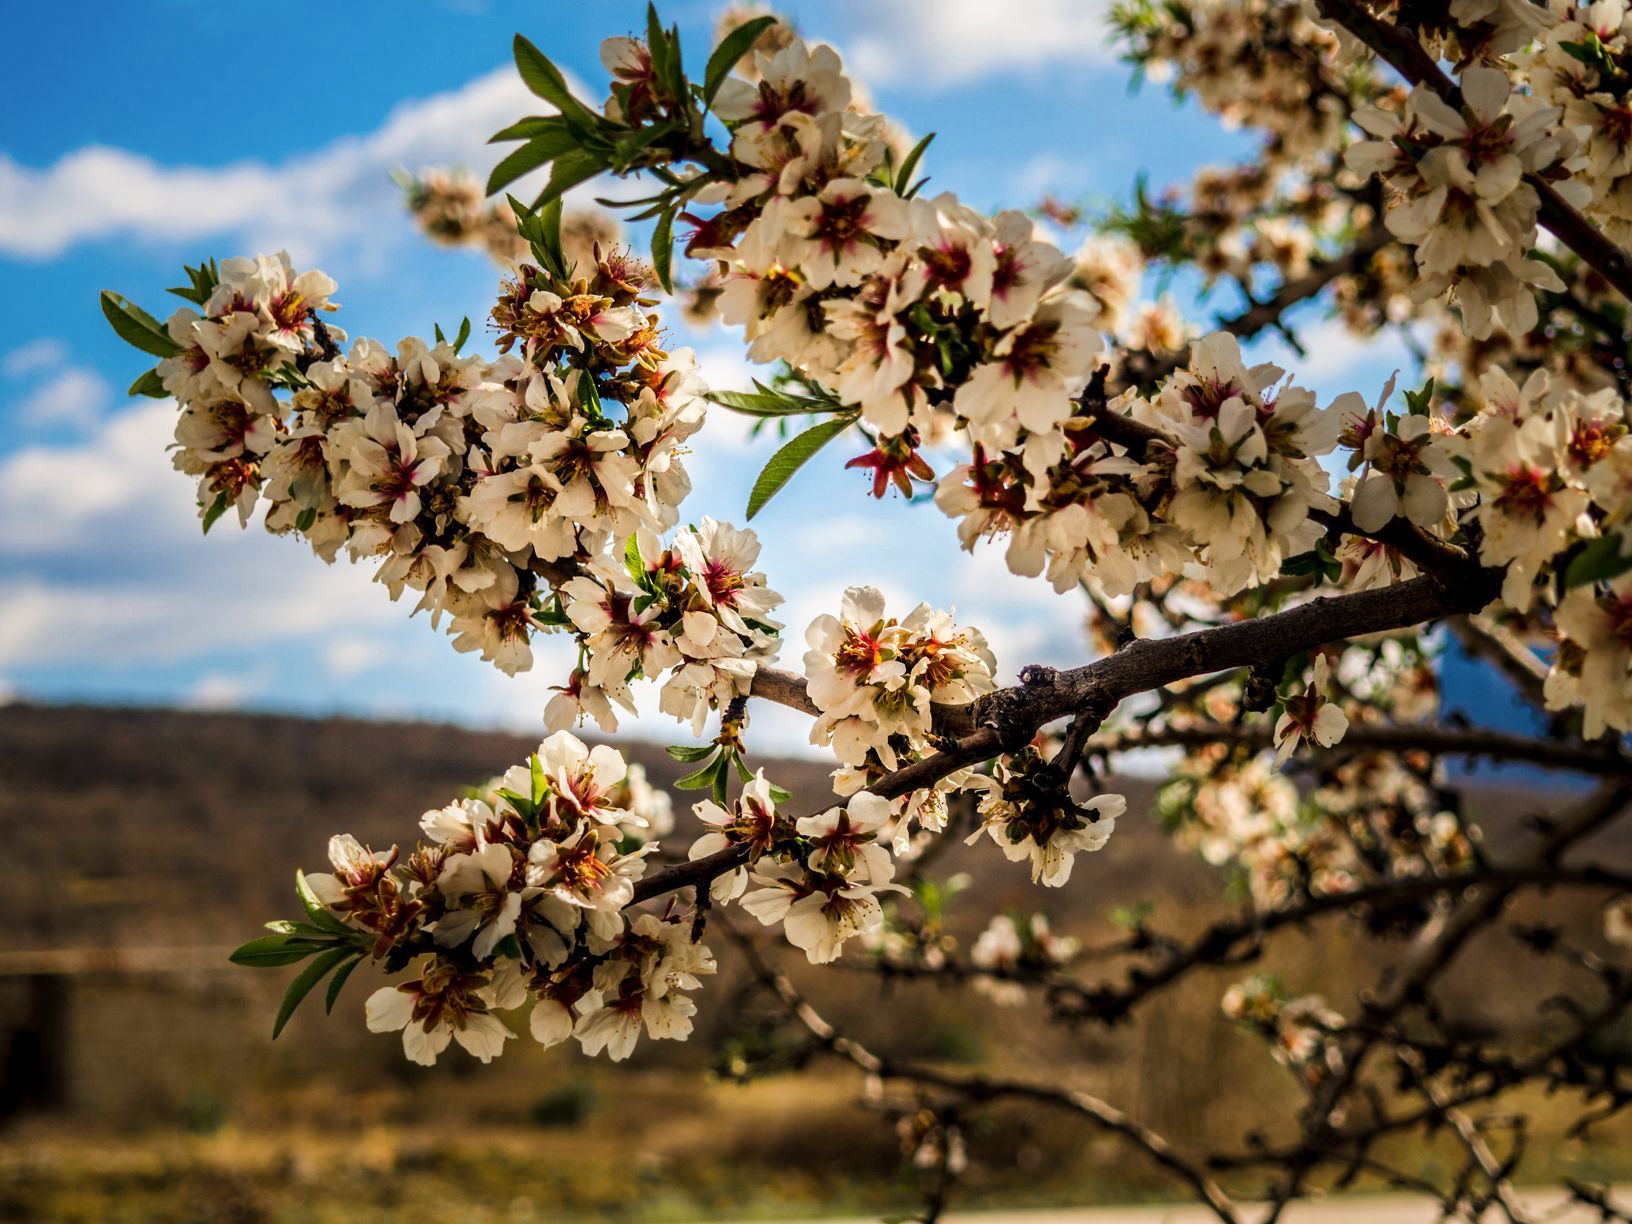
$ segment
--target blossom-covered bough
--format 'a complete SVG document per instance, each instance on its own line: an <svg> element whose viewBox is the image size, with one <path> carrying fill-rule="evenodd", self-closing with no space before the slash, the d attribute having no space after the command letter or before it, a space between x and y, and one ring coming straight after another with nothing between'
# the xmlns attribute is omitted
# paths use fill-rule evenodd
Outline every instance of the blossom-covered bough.
<svg viewBox="0 0 1632 1224"><path fill-rule="evenodd" d="M1481 1109L1528 1085L1572 1091L1591 1125L1632 1103L1620 1071L1581 1052L1632 1003L1628 964L1533 928L1529 947L1571 961L1586 983L1546 1045L1520 1048L1446 1027L1433 984L1521 889L1580 889L1606 902L1605 937L1632 942L1632 872L1569 854L1624 814L1632 776L1632 444L1627 417L1632 218L1632 25L1622 4L1461 0L1439 5L1127 0L1111 18L1130 58L1232 123L1264 132L1260 158L1097 218L1057 201L989 217L918 177L926 150L873 110L837 55L767 14L733 13L700 75L688 75L674 29L607 40L608 97L594 108L526 38L514 44L520 75L546 105L494 137L513 146L486 184L437 170L404 181L412 211L437 241L478 245L502 264L490 358L465 351L473 329L385 346L336 327L333 280L274 255L197 266L164 323L112 292L102 302L119 335L160 360L131 389L178 403L175 466L196 480L205 530L228 513L372 567L385 589L507 674L529 668L542 635L570 639L575 660L542 715L549 733L529 760L423 817L412 851L332 839L329 871L298 879L303 915L238 950L245 965L302 964L275 1027L325 978L329 1007L364 960L395 976L366 1000L366 1022L427 1064L455 1043L485 1063L517 1034L622 1060L645 1038L686 1038L723 932L810 1045L904 1091L903 1124L935 1217L966 1161L969 1115L1003 1097L1065 1110L1125 1137L1229 1221L1238 1210L1204 1163L1104 1101L1058 1084L973 1076L878 1055L825 1021L755 941L754 927L775 928L810 961L962 983L1066 1025L1120 1022L1199 968L1250 961L1273 935L1341 914L1408 942L1390 974L1349 1012L1259 975L1224 996L1225 1014L1266 1038L1309 1096L1291 1140L1213 1155L1211 1166L1281 1209L1343 1174L1424 1187L1373 1152L1383 1137L1449 1122L1468 1164L1441 1197L1447 1212L1523 1214L1509 1184L1522 1154L1495 1152ZM1000 667L981 633L928 604L891 608L876 589L853 585L805 630L801 672L781 670L776 566L751 530L685 514L685 456L710 410L753 415L787 436L753 487L749 518L827 445L849 446L873 496L926 491L969 549L1003 548L1008 568L1089 603L1097 657L1073 669ZM1127 751L1178 751L1158 806L1177 838L1242 881L1251 910L1184 937L1127 914L1128 937L1095 949L1052 933L1046 916L998 915L964 955L942 922L935 862L961 841L990 842L1045 887L1069 886L1075 855L1102 850L1129 805L1100 784ZM1271 329L1301 353L1294 312L1313 301L1361 337L1399 328L1421 352L1425 385L1320 398L1241 346ZM1493 758L1588 776L1598 788L1497 853L1444 781L1451 758ZM688 834L637 766L572 734L585 719L614 733L643 683L700 744L669 748L703 799ZM1507 674L1549 727L1538 737L1439 722L1440 627ZM831 799L797 801L748 760L753 701L801 710L835 763ZM660 323L663 301L736 330L766 373L751 392L712 391ZM1137 300L1150 267L1187 268L1242 300L1209 331L1193 329L1170 300ZM638 178L647 194L615 204L652 231L649 263L621 245L618 222L564 201L580 184ZM549 182L531 203L486 198L546 169ZM1074 257L1050 237L1093 222Z"/></svg>

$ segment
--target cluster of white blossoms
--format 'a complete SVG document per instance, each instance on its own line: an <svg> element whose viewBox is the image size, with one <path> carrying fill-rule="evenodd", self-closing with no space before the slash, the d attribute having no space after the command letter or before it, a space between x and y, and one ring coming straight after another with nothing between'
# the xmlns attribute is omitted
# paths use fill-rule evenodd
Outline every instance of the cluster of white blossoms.
<svg viewBox="0 0 1632 1224"><path fill-rule="evenodd" d="M1460 74L1462 109L1454 108L1427 86L1417 86L1399 113L1368 105L1359 109L1354 118L1374 139L1350 145L1345 161L1356 173L1381 175L1394 198L1384 220L1393 236L1414 247L1419 277L1411 292L1418 301L1438 298L1453 289L1468 335L1483 338L1499 326L1513 333L1529 332L1538 323L1535 289L1562 290L1563 282L1547 264L1528 255L1535 242L1540 197L1524 176L1558 179L1554 189L1576 205L1590 198L1585 185L1566 177L1577 161L1577 136L1561 123L1562 108L1545 104L1532 94L1515 92L1505 69L1474 64Z"/></svg>
<svg viewBox="0 0 1632 1224"><path fill-rule="evenodd" d="M1474 862L1473 839L1465 823L1441 806L1442 794L1416 769L1387 753L1357 753L1322 769L1317 789L1308 797L1262 753L1243 758L1218 744L1186 753L1157 803L1164 822L1174 826L1178 843L1195 848L1206 862L1238 872L1256 907L1274 909L1307 892L1322 896L1355 890L1375 878L1403 878L1465 870Z"/></svg>
<svg viewBox="0 0 1632 1224"><path fill-rule="evenodd" d="M975 774L968 779L970 788L984 791L976 808L981 824L967 840L971 844L987 834L1010 861L1029 861L1032 882L1059 888L1069 881L1077 852L1097 852L1108 843L1118 819L1128 808L1124 795L1105 793L1078 804L1064 791L1064 784L1043 770L1035 747L996 761L990 774Z"/></svg>
<svg viewBox="0 0 1632 1224"><path fill-rule="evenodd" d="M473 246L485 251L495 262L510 263L526 257L530 246L518 232L515 215L505 201L489 202L481 185L469 171L426 168L419 175L401 180L410 214L419 230L434 242L447 246Z"/></svg>
<svg viewBox="0 0 1632 1224"><path fill-rule="evenodd" d="M490 200L479 181L468 170L427 168L417 176L402 180L409 212L418 228L431 240L445 246L467 246L481 249L498 264L508 267L527 259L530 243L519 234L516 215L505 200ZM610 251L624 239L622 226L612 214L598 207L577 206L564 210L561 220L561 246L567 261L583 268L595 265L602 252Z"/></svg>
<svg viewBox="0 0 1632 1224"><path fill-rule="evenodd" d="M875 935L884 920L879 893L907 891L894 881L895 865L890 850L891 832L900 819L896 803L863 790L851 795L845 804L796 820L779 810L773 788L760 771L727 808L708 800L696 804L695 813L708 830L690 846L689 858L694 860L736 847L746 848L747 863L717 876L711 886L712 902L722 906L736 901L766 927L780 924L789 942L804 951L810 963L827 963L837 958L848 939Z"/></svg>
<svg viewBox="0 0 1632 1224"><path fill-rule="evenodd" d="M1491 370L1482 378L1478 390L1479 412L1463 427L1466 461L1480 501L1475 513L1483 533L1479 553L1486 564L1507 565L1501 599L1518 612L1530 609L1542 571L1574 544L1624 526L1632 510L1632 438L1628 437L1626 405L1610 388L1586 396L1572 387L1557 384L1545 370L1534 371L1520 387L1501 370Z"/></svg>
<svg viewBox="0 0 1632 1224"><path fill-rule="evenodd" d="M1005 914L995 915L970 947L970 963L981 972L973 978L973 988L1001 1006L1017 1006L1025 1000L1025 976L1042 977L1071 963L1082 950L1079 939L1054 934L1045 914L1035 913L1029 916Z"/></svg>
<svg viewBox="0 0 1632 1224"><path fill-rule="evenodd" d="M645 839L669 820L668 806L639 778L629 777L620 754L608 746L590 749L567 732L546 738L534 756L469 797L423 815L423 839L411 854L375 853L348 836L336 836L329 845L333 872L305 877L316 904L358 936L373 958L412 977L376 991L366 1002L367 1025L373 1032L401 1031L406 1056L428 1066L453 1041L486 1063L515 1035L497 1013L532 1003L527 1030L546 1047L575 1036L586 1053L626 1059L642 1035L681 1040L690 1034L695 1006L689 995L715 967L710 950L694 940L690 924L625 913L655 842Z"/></svg>
<svg viewBox="0 0 1632 1224"><path fill-rule="evenodd" d="M366 339L339 353L341 334L320 323L335 285L319 271L295 275L286 257L228 260L198 311L179 310L166 326L177 352L160 363L157 375L181 406L174 465L198 478L206 523L232 506L244 522L263 499L269 531L302 534L325 561L341 552L372 562L394 599L410 588L436 624L446 617L456 650L478 652L508 674L530 667L535 635L565 629L578 638L579 661L548 711L552 729L591 715L608 732L617 728L614 706L633 710L628 681L668 673L661 708L699 729L709 711L746 694L757 664L775 655L779 625L767 615L781 600L752 568L759 547L753 534L705 519L662 545L659 535L675 528L690 482L681 460L685 441L701 427L707 405L690 350L662 351L655 317L642 309L649 269L622 253L597 246L586 270L518 264L492 314L503 355L492 361L460 354L458 345L405 339L394 353Z"/></svg>
<svg viewBox="0 0 1632 1224"><path fill-rule="evenodd" d="M924 750L933 729L932 705L965 706L994 688L995 659L978 629L953 625L950 615L920 604L901 620L886 615L884 596L874 587L851 587L845 591L839 615L823 614L813 620L806 633L808 649L804 661L808 695L819 711L811 733L811 743L831 747L841 764L857 771L880 764L886 771L896 769L901 758Z"/></svg>
<svg viewBox="0 0 1632 1224"><path fill-rule="evenodd" d="M1343 1057L1339 1040L1347 1023L1342 1015L1329 1007L1320 995L1289 997L1274 976L1261 974L1229 987L1221 1002L1221 1010L1230 1019L1249 1028L1270 1042L1275 1060L1299 1077L1308 1087L1315 1088L1342 1069Z"/></svg>
<svg viewBox="0 0 1632 1224"><path fill-rule="evenodd" d="M1548 709L1565 710L1580 704L1584 714L1583 734L1589 739L1599 738L1610 728L1622 732L1632 729L1632 576L1624 576L1608 582L1602 590L1583 585L1568 591L1553 615L1560 637L1558 652L1544 686Z"/></svg>
<svg viewBox="0 0 1632 1224"><path fill-rule="evenodd" d="M1529 51L1514 58L1523 69L1532 94L1562 111L1561 124L1581 139L1581 154L1572 167L1574 179L1590 193L1586 208L1613 242L1624 245L1632 240L1632 130L1629 126L1627 100L1628 82L1622 65L1632 47L1632 27L1624 0L1598 0L1585 4L1554 0L1546 17L1555 22Z"/></svg>
<svg viewBox="0 0 1632 1224"><path fill-rule="evenodd" d="M1310 89L1307 65L1333 53L1338 39L1313 21L1312 6L1271 0L1191 0L1182 6L1138 2L1117 4L1117 21L1125 38L1136 40L1138 60L1150 76L1170 80L1174 93L1190 94L1232 128L1246 126L1266 129L1274 136L1268 154L1278 159L1322 150L1338 142L1347 116L1339 95ZM1254 70L1241 71L1249 61Z"/></svg>

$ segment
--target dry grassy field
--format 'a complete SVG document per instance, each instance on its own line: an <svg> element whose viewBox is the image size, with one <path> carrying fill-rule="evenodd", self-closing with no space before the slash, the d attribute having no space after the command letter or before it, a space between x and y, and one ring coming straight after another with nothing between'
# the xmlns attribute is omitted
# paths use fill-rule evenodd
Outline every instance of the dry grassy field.
<svg viewBox="0 0 1632 1224"><path fill-rule="evenodd" d="M11 862L0 927L0 1220L690 1220L878 1213L910 1207L914 1185L890 1125L858 1101L858 1081L831 1068L737 1084L721 1073L767 1010L730 957L702 996L698 1035L691 1043L645 1043L631 1062L617 1067L519 1041L490 1068L451 1055L429 1071L406 1064L395 1041L363 1031L360 1003L374 984L359 973L331 1018L309 1005L274 1045L267 1036L285 972L229 967L224 951L290 909L293 870L319 863L328 834L345 829L380 846L411 836L418 812L529 751L527 739L430 725L17 705L0 708L0 828ZM1255 1040L1218 1017L1217 996L1247 968L1204 972L1117 1027L1054 1028L962 993L853 971L815 972L783 959L827 1015L890 1054L1077 1085L1108 1097L1186 1146L1238 1146L1250 1130L1273 1131L1300 1096ZM1107 851L1080 862L1069 888L1044 896L987 845L948 854L944 870L979 869L952 929L965 942L999 908L1047 906L1057 928L1092 942L1111 936L1110 908L1148 898L1163 929L1190 931L1233 905L1215 872L1166 840L1147 818L1152 784L1129 782L1130 812ZM1160 1177L1108 1137L1052 1115L1005 1107L976 1124L964 1206L1074 1205L1152 1200L1169 1192ZM1447 1010L1468 1028L1537 1021L1535 1002L1556 987L1510 938L1475 946L1448 983ZM1388 957L1331 924L1256 964L1346 1006L1362 973ZM1533 1177L1623 1178L1632 1173L1632 1129L1607 1129L1584 1141L1562 1138L1563 1102L1536 1102ZM1548 798L1489 789L1477 801L1496 845ZM826 790L820 765L788 763L775 774L811 807ZM1426 1144L1393 1154L1428 1176L1449 1166L1450 1150ZM1536 903L1550 920L1584 931L1597 919L1559 897ZM657 747L632 752L663 783L679 771ZM1603 1058L1632 1059L1632 1032L1606 1039ZM1090 964L1086 977L1123 971Z"/></svg>

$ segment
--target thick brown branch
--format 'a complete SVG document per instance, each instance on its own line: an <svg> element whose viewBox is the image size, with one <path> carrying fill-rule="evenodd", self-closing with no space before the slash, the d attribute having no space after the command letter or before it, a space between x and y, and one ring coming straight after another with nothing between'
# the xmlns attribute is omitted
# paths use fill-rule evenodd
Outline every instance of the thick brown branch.
<svg viewBox="0 0 1632 1224"><path fill-rule="evenodd" d="M804 679L797 675L777 669L761 666L756 671L752 680L750 695L772 701L814 717L821 712L809 697Z"/></svg>
<svg viewBox="0 0 1632 1224"><path fill-rule="evenodd" d="M1041 728L1061 717L1086 711L1102 719L1127 697L1195 676L1238 667L1269 666L1317 646L1368 634L1417 625L1448 615L1476 611L1494 599L1500 586L1499 570L1474 569L1454 585L1427 576L1386 588L1318 598L1283 612L1173 637L1137 640L1108 657L1072 670L1027 669L1026 682L985 697L967 715L969 730L940 751L888 775L867 789L893 799L929 786L952 773L1028 743ZM747 862L747 847L735 846L704 858L654 872L636 885L636 902L707 881Z"/></svg>

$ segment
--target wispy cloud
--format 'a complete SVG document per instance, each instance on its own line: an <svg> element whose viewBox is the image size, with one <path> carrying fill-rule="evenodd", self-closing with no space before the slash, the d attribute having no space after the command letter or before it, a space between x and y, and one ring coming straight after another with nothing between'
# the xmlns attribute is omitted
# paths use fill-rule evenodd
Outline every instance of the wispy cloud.
<svg viewBox="0 0 1632 1224"><path fill-rule="evenodd" d="M238 235L282 245L299 235L298 257L311 258L346 240L380 241L381 236L406 235L408 223L393 200L392 169L462 163L484 172L499 156L483 142L490 133L523 114L549 109L525 89L512 67L487 73L458 90L402 103L370 134L343 136L316 150L276 163L248 160L214 168L166 165L127 150L102 146L79 148L44 168L27 167L0 153L0 255L47 260L82 242L124 237L159 240ZM382 228L381 218L397 219Z"/></svg>
<svg viewBox="0 0 1632 1224"><path fill-rule="evenodd" d="M21 378L60 366L69 359L69 349L65 342L53 337L41 337L11 350L0 361L0 372L9 378Z"/></svg>
<svg viewBox="0 0 1632 1224"><path fill-rule="evenodd" d="M1027 72L1062 63L1099 64L1111 62L1116 54L1105 19L1108 5L1098 0L922 0L895 0L891 3L852 0L843 7L852 31L845 36L844 51L863 80L899 87L950 88L1003 72Z"/></svg>
<svg viewBox="0 0 1632 1224"><path fill-rule="evenodd" d="M71 367L42 382L25 395L16 407L17 417L22 423L33 426L59 425L82 431L92 428L111 400L111 391L105 380L93 371Z"/></svg>

